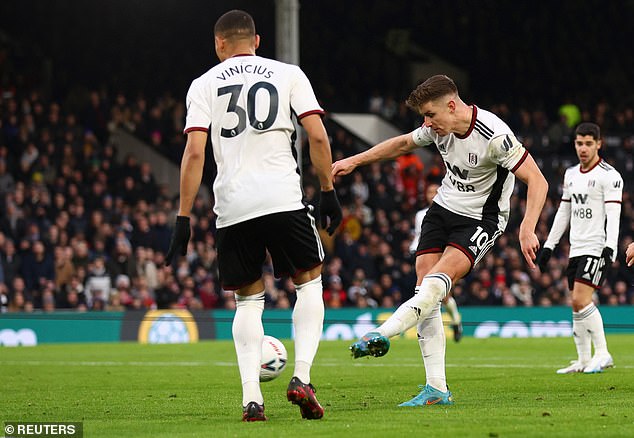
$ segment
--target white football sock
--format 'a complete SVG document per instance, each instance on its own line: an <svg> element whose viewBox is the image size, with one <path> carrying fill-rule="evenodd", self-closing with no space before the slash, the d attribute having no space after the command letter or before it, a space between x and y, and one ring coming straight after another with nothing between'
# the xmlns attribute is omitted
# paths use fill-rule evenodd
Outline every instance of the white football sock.
<svg viewBox="0 0 634 438"><path fill-rule="evenodd" d="M435 388L443 392L447 391L445 364L446 341L439 302L432 310L430 314L417 325L418 340L424 362L426 374L426 383Z"/></svg>
<svg viewBox="0 0 634 438"><path fill-rule="evenodd" d="M323 328L324 313L323 288L320 276L308 282L296 286L297 299L293 311L292 317L294 330L295 360L295 367L293 376L298 377L302 382L306 384L310 383L310 370L318 348Z"/></svg>
<svg viewBox="0 0 634 438"><path fill-rule="evenodd" d="M261 292L250 296L241 296L235 293L236 310L232 326L232 331L242 383L243 393L243 406L246 406L249 402L254 401L259 404L263 404L263 396L261 392L259 379L261 366L262 346L264 332L262 322L265 292Z"/></svg>
<svg viewBox="0 0 634 438"><path fill-rule="evenodd" d="M461 323L461 315L458 310L457 304L454 298L450 294L445 301L445 307L451 319L453 325L457 325Z"/></svg>
<svg viewBox="0 0 634 438"><path fill-rule="evenodd" d="M424 277L420 286L416 287L416 292L414 296L400 306L376 331L382 335L388 337L395 336L414 326L420 321L428 316L432 310L446 295L451 288L452 283L450 277L443 273L434 273Z"/></svg>
<svg viewBox="0 0 634 438"><path fill-rule="evenodd" d="M587 364L591 358L591 336L587 328L586 318L583 316L588 309L588 305L585 308L578 312L572 312L573 320L572 328L573 330L573 337L578 355L578 360L583 363Z"/></svg>
<svg viewBox="0 0 634 438"><path fill-rule="evenodd" d="M591 303L579 312L584 315L585 325L586 328L590 334L594 348L594 354L608 354L607 343L604 331L602 316L599 310L594 303Z"/></svg>

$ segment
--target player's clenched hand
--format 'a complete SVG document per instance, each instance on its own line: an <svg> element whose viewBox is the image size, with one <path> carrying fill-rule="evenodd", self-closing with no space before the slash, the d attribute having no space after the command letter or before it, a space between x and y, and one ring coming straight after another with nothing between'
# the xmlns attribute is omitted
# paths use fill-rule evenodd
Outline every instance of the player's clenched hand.
<svg viewBox="0 0 634 438"><path fill-rule="evenodd" d="M174 256L179 253L183 256L185 256L187 252L187 248L191 235L190 222L190 218L186 216L177 216L168 251L165 260L165 265L170 265Z"/></svg>
<svg viewBox="0 0 634 438"><path fill-rule="evenodd" d="M626 262L629 267L630 265L630 267L634 265L634 242L633 242L628 245L628 246L626 250Z"/></svg>
<svg viewBox="0 0 634 438"><path fill-rule="evenodd" d="M329 235L332 235L340 224L342 220L342 212L335 190L328 191L322 191L321 193L319 210L322 228L326 229ZM328 226L328 219L330 219L330 222Z"/></svg>
<svg viewBox="0 0 634 438"><path fill-rule="evenodd" d="M538 238L534 232L523 232L520 228L519 238L521 250L529 267L533 269L537 268L534 262L537 252L540 246Z"/></svg>
<svg viewBox="0 0 634 438"><path fill-rule="evenodd" d="M357 167L354 162L353 157L350 157L337 161L332 164L332 177L337 176L346 175L350 173Z"/></svg>
<svg viewBox="0 0 634 438"><path fill-rule="evenodd" d="M552 254L552 250L549 248L543 248L539 253L537 256L536 261L537 266L539 266L541 272L544 273L547 271L548 267L548 262L550 259Z"/></svg>

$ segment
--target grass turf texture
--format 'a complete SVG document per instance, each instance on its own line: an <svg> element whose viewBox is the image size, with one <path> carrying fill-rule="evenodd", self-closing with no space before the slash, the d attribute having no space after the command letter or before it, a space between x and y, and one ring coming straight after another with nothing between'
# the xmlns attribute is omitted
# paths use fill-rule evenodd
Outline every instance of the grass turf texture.
<svg viewBox="0 0 634 438"><path fill-rule="evenodd" d="M283 341L290 353L288 369L276 380L262 384L268 422L241 423L241 388L232 341L222 341L183 345L102 344L46 345L29 348L0 348L0 370L2 377L0 396L0 421L84 421L84 437L245 437L344 436L383 437L431 434L462 437L549 436L632 436L634 432L634 335L611 335L607 341L617 366L599 375L556 375L555 370L566 365L575 355L572 339L556 338L526 339L465 339L459 344L448 343L447 368L450 386L456 405L419 408L400 408L396 406L418 393L417 384L424 383L424 370L416 341L403 339L393 340L391 351L384 357L352 360L347 349L349 342L322 342L312 374L318 397L325 409L324 419L317 421L302 420L298 408L286 401L286 386L292 375L293 343L288 340Z"/></svg>

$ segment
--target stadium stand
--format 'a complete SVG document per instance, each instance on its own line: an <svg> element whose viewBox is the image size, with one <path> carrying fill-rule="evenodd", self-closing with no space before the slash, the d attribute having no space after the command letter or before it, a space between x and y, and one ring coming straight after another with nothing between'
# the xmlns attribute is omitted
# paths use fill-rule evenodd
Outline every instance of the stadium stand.
<svg viewBox="0 0 634 438"><path fill-rule="evenodd" d="M57 102L37 86L37 80L25 81L15 66L20 60L9 46L2 48L0 94L0 300L2 311L52 311L59 308L86 311L163 308L233 308L233 295L218 288L215 246L215 226L210 197L200 196L193 209L193 234L187 257L180 259L173 268L162 266L177 204L167 185L158 183L151 164L135 154L122 155L112 133L122 130L151 146L167 160L178 164L185 142L182 132L184 113L183 101L167 92L155 99L102 89L76 93ZM409 248L414 214L423 204L424 185L440 178L444 165L437 159L424 163L414 158L371 165L339 180L336 185L344 210L344 221L335 238L323 235L327 256L324 271L326 306L392 307L412 296L415 280ZM563 272L567 261L565 240L555 252L551 274L528 270L520 254L517 233L523 209L523 186L518 183L508 230L484 261L456 286L453 294L460 305L541 306L568 304L569 297ZM605 146L602 156L622 173L625 183L620 239L621 252L597 298L604 305L634 304L633 273L624 266L624 248L634 238L634 212L631 187L634 182L634 108L613 107L602 101L595 104L577 102L579 119L596 121L604 127ZM552 185L537 233L543 242L560 198L559 187L565 167L576 162L571 142L570 106L565 106L553 121L540 108L514 108L504 102L492 106L510 125L537 160ZM377 113L405 132L415 127L420 121L391 95L372 94L365 110ZM367 146L326 116L335 160ZM266 277L266 306L289 309L294 298L292 282L274 279L270 273ZM317 206L318 184L306 152L302 158L306 201ZM209 186L214 169L209 165L204 180Z"/></svg>

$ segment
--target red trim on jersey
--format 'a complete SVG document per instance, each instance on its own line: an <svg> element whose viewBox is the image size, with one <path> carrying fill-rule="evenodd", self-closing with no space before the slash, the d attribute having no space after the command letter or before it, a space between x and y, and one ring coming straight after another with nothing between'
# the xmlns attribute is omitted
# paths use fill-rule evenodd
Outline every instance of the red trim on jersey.
<svg viewBox="0 0 634 438"><path fill-rule="evenodd" d="M198 127L191 127L184 130L184 134L187 134L193 131L195 131L208 132L208 128Z"/></svg>
<svg viewBox="0 0 634 438"><path fill-rule="evenodd" d="M461 251L462 252L467 256L470 261L472 268L475 263L475 260L470 252L466 249L458 244L450 242L449 244L448 242L448 246L451 246Z"/></svg>
<svg viewBox="0 0 634 438"><path fill-rule="evenodd" d="M605 201L605 203L616 203L621 204L622 202L623 201L615 200L607 200L609 201Z"/></svg>
<svg viewBox="0 0 634 438"><path fill-rule="evenodd" d="M457 134L455 136L460 139L464 139L468 137L472 132L475 126L475 124L477 117L477 108L475 105L471 105L473 109L471 122L467 132L463 135L462 136Z"/></svg>
<svg viewBox="0 0 634 438"><path fill-rule="evenodd" d="M443 252L442 248L430 248L428 249L422 250L415 253L416 256L424 254L438 253L442 253Z"/></svg>
<svg viewBox="0 0 634 438"><path fill-rule="evenodd" d="M583 170L580 164L580 172L583 174L587 173L593 170L602 160L602 159L600 156L599 159L592 167L587 170Z"/></svg>
<svg viewBox="0 0 634 438"><path fill-rule="evenodd" d="M298 119L300 120L305 117L310 115L317 114L321 115L325 114L325 111L321 110L310 110L312 111L308 111L299 115L298 114Z"/></svg>
<svg viewBox="0 0 634 438"><path fill-rule="evenodd" d="M524 155L522 157L519 161L510 171L514 173L517 170L526 159L528 156L528 151L525 151Z"/></svg>
<svg viewBox="0 0 634 438"><path fill-rule="evenodd" d="M243 53L245 54L238 54L231 56L231 58L238 57L251 56L255 56L255 54L247 53Z"/></svg>
<svg viewBox="0 0 634 438"><path fill-rule="evenodd" d="M601 288L599 287L601 286L596 285L589 281L582 279L575 278L574 281L594 288L597 289Z"/></svg>

